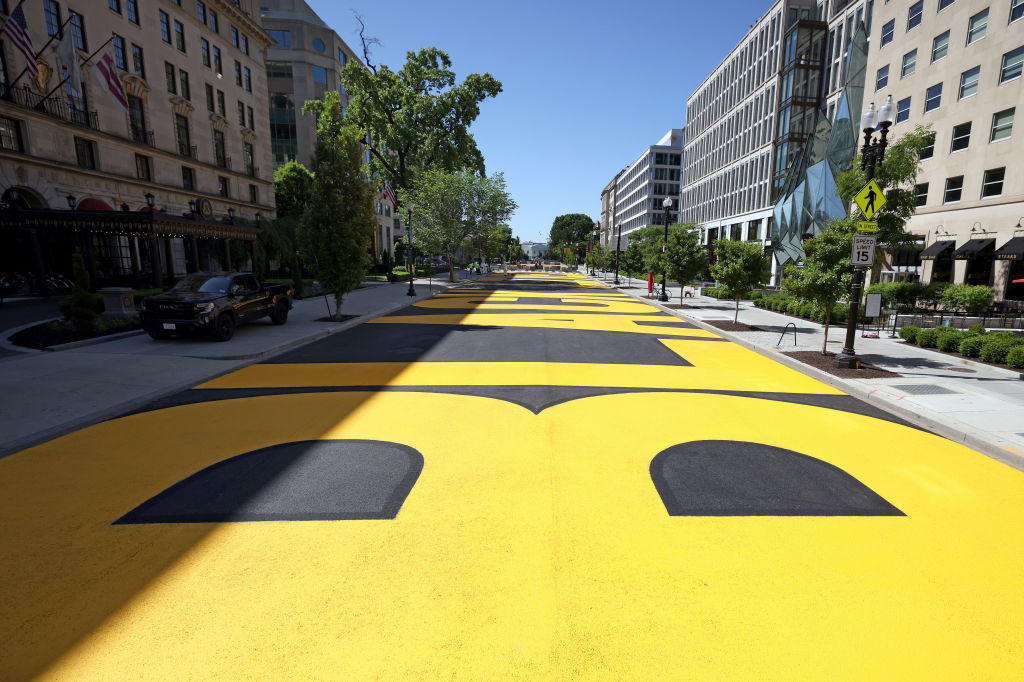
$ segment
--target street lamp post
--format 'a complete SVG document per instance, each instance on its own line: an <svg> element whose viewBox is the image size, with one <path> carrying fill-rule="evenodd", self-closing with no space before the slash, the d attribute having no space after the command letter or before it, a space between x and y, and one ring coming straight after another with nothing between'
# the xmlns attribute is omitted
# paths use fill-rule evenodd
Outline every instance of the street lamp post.
<svg viewBox="0 0 1024 682"><path fill-rule="evenodd" d="M414 283L415 263L413 251L413 240L412 219L413 203L407 203L408 217L409 257L409 288L407 292L407 296L415 296L416 294L414 287Z"/></svg>
<svg viewBox="0 0 1024 682"><path fill-rule="evenodd" d="M668 233L670 221L670 211L673 201L667 196L663 201L665 227L664 228L663 256L662 261L662 290L658 301L665 302L669 301L667 293L667 259L666 261Z"/></svg>
<svg viewBox="0 0 1024 682"><path fill-rule="evenodd" d="M887 144L888 129L892 124L892 98L890 94L876 113L873 101L861 117L861 124L864 135L864 141L861 151L862 155L861 166L866 172L866 181L871 181L874 176L876 165L883 161ZM859 363L854 347L859 307L865 279L865 267L855 266L845 341L842 351L835 359L835 367L857 368ZM875 140L873 136L875 132L879 132L879 139Z"/></svg>
<svg viewBox="0 0 1024 682"><path fill-rule="evenodd" d="M615 272L614 285L620 285L619 274L619 259L621 248L621 222L617 227L617 239L615 261Z"/></svg>
<svg viewBox="0 0 1024 682"><path fill-rule="evenodd" d="M600 223L595 221L593 225L594 229L591 239L591 261L590 272L591 276L596 276L595 264L596 258L596 249L599 242L599 237Z"/></svg>

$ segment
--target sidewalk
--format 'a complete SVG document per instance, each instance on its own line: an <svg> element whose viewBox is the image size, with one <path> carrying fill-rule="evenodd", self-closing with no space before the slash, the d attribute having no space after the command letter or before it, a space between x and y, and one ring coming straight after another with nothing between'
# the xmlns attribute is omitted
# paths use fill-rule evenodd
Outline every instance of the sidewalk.
<svg viewBox="0 0 1024 682"><path fill-rule="evenodd" d="M0 457L117 415L267 357L341 331L423 299L451 286L447 281L416 279L416 298L407 296L408 282L371 283L344 296L342 314L360 316L345 322L317 322L328 314L324 297L296 300L286 325L276 326L266 319L240 326L229 342L219 343L200 338L179 338L157 341L142 332L65 350L21 353L0 358ZM465 281L475 279L460 272ZM333 313L334 298L328 300Z"/></svg>
<svg viewBox="0 0 1024 682"><path fill-rule="evenodd" d="M740 303L739 322L764 330L756 332L727 332L706 323L734 319L734 302L699 296L683 303L699 307L692 309L662 309L701 324L714 332L942 436L965 445L1016 468L1024 470L1024 374L925 349L891 338L885 331L876 339L856 337L855 348L863 362L900 376L881 379L840 378L800 362L786 354L792 351L821 351L824 336L823 325L756 307L749 301ZM843 346L846 327L832 325L829 330L828 349L838 353ZM663 308L659 301L646 299L646 282L633 281L634 287L622 291ZM668 287L670 304L679 304L679 289ZM797 331L795 345L792 325L780 344L780 337L788 323L794 323ZM596 279L612 286L610 276L607 282L599 275Z"/></svg>

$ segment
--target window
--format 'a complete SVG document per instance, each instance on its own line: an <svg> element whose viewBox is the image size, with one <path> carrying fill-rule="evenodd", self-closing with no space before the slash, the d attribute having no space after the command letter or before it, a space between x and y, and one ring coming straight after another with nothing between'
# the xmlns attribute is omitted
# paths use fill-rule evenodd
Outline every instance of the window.
<svg viewBox="0 0 1024 682"><path fill-rule="evenodd" d="M203 66L207 67L211 67L210 50L210 46L208 41L204 38L200 38L201 48L201 57Z"/></svg>
<svg viewBox="0 0 1024 682"><path fill-rule="evenodd" d="M1020 77L1022 73L1022 64L1024 64L1024 45L1003 55L1000 79L1001 84Z"/></svg>
<svg viewBox="0 0 1024 682"><path fill-rule="evenodd" d="M159 18L162 40L170 45L171 42L169 20L169 16L163 11L159 9Z"/></svg>
<svg viewBox="0 0 1024 682"><path fill-rule="evenodd" d="M197 17L201 23L206 24L207 22L207 11L205 3L201 0L197 0L196 5L196 13Z"/></svg>
<svg viewBox="0 0 1024 682"><path fill-rule="evenodd" d="M266 63L267 74L268 78L273 78L277 77L284 78L292 78L293 74L292 69L292 63L285 61L276 61L268 60Z"/></svg>
<svg viewBox="0 0 1024 682"><path fill-rule="evenodd" d="M254 204L259 204L259 197L258 188L256 185L250 184L249 187L250 198L250 202Z"/></svg>
<svg viewBox="0 0 1024 682"><path fill-rule="evenodd" d="M897 109L895 123L899 123L908 119L910 110L911 98L910 97L900 100L897 104Z"/></svg>
<svg viewBox="0 0 1024 682"><path fill-rule="evenodd" d="M325 44L320 38L315 38L312 43L313 49L319 53L324 52L325 48Z"/></svg>
<svg viewBox="0 0 1024 682"><path fill-rule="evenodd" d="M989 10L985 9L971 17L969 21L967 37L967 46L985 37L986 33Z"/></svg>
<svg viewBox="0 0 1024 682"><path fill-rule="evenodd" d="M1005 167L1001 168L991 169L984 172L981 197L984 198L996 197L1001 195L1005 171Z"/></svg>
<svg viewBox="0 0 1024 682"><path fill-rule="evenodd" d="M137 2L137 0L126 0L126 13L129 20L137 25L140 24Z"/></svg>
<svg viewBox="0 0 1024 682"><path fill-rule="evenodd" d="M950 31L947 31L934 38L932 47L931 60L933 63L946 57L948 52L948 44L950 35Z"/></svg>
<svg viewBox="0 0 1024 682"><path fill-rule="evenodd" d="M214 94L213 86L207 83L205 86L206 101L207 109L210 113L215 113Z"/></svg>
<svg viewBox="0 0 1024 682"><path fill-rule="evenodd" d="M108 8L120 14L121 12L120 0L108 0Z"/></svg>
<svg viewBox="0 0 1024 682"><path fill-rule="evenodd" d="M165 61L165 79L168 92L175 94L177 94L177 81L175 71L175 67L171 64Z"/></svg>
<svg viewBox="0 0 1024 682"><path fill-rule="evenodd" d="M290 31L271 29L266 32L275 40L277 44L283 47L287 47L291 45L291 38Z"/></svg>
<svg viewBox="0 0 1024 682"><path fill-rule="evenodd" d="M994 114L992 124L990 136L990 142L993 142L1010 138L1014 119L1015 109L1011 108Z"/></svg>
<svg viewBox="0 0 1024 682"><path fill-rule="evenodd" d="M944 203L952 203L960 201L962 192L963 182L963 176L958 176L956 177L948 178L945 184Z"/></svg>
<svg viewBox="0 0 1024 682"><path fill-rule="evenodd" d="M243 102L239 101L237 103L237 112L239 124L240 126L245 127L246 120L245 113L245 106Z"/></svg>
<svg viewBox="0 0 1024 682"><path fill-rule="evenodd" d="M942 12L941 11L950 6L954 3L954 0L938 0L938 11Z"/></svg>
<svg viewBox="0 0 1024 682"><path fill-rule="evenodd" d="M241 36L241 49L244 54L249 55L249 43L247 35L243 34Z"/></svg>
<svg viewBox="0 0 1024 682"><path fill-rule="evenodd" d="M1011 0L1010 18L1008 23L1011 23L1021 18L1024 14L1024 0Z"/></svg>
<svg viewBox="0 0 1024 682"><path fill-rule="evenodd" d="M248 121L248 128L254 131L254 112L253 107L249 106L247 107Z"/></svg>
<svg viewBox="0 0 1024 682"><path fill-rule="evenodd" d="M18 120L0 116L0 149L19 152L23 152L24 148L21 135L21 130Z"/></svg>
<svg viewBox="0 0 1024 682"><path fill-rule="evenodd" d="M214 45L213 50L213 59L214 71L219 75L223 75L221 52L220 48Z"/></svg>
<svg viewBox="0 0 1024 682"><path fill-rule="evenodd" d="M954 126L952 135L951 148L951 152L961 151L968 148L969 144L972 123L971 121Z"/></svg>
<svg viewBox="0 0 1024 682"><path fill-rule="evenodd" d="M939 83L928 88L926 92L926 99L924 111L926 113L938 108L941 103L942 83Z"/></svg>
<svg viewBox="0 0 1024 682"><path fill-rule="evenodd" d="M179 69L181 92L182 97L190 101L190 91L189 76L187 72Z"/></svg>
<svg viewBox="0 0 1024 682"><path fill-rule="evenodd" d="M217 90L217 96L218 112L222 115L226 115L225 99L223 91Z"/></svg>
<svg viewBox="0 0 1024 682"><path fill-rule="evenodd" d="M231 44L238 49L239 45L239 34L238 29L234 26L230 26L230 34Z"/></svg>
<svg viewBox="0 0 1024 682"><path fill-rule="evenodd" d="M239 61L235 60L234 63L235 83L240 87L242 86L242 74L241 65Z"/></svg>
<svg viewBox="0 0 1024 682"><path fill-rule="evenodd" d="M214 129L213 134L213 139L216 165L222 168L228 168L228 159L226 155L226 151L225 138L223 132Z"/></svg>
<svg viewBox="0 0 1024 682"><path fill-rule="evenodd" d="M252 92L252 87L251 72L249 67L243 67L244 77L244 87L247 92Z"/></svg>
<svg viewBox="0 0 1024 682"><path fill-rule="evenodd" d="M77 166L88 169L95 169L96 165L94 145L91 141L82 138L74 137Z"/></svg>
<svg viewBox="0 0 1024 682"><path fill-rule="evenodd" d="M959 99L963 99L975 95L977 91L980 74L980 65L962 73L960 82Z"/></svg>
<svg viewBox="0 0 1024 682"><path fill-rule="evenodd" d="M114 34L112 40L114 48L114 58L115 64L119 69L127 71L128 67L127 62L125 43L123 37Z"/></svg>
<svg viewBox="0 0 1024 682"><path fill-rule="evenodd" d="M317 66L312 66L313 74L313 79L315 83L326 85L327 83L327 72L325 68Z"/></svg>
<svg viewBox="0 0 1024 682"><path fill-rule="evenodd" d="M131 49L132 55L133 69L134 73L145 79L145 70L143 52L142 48L138 45L132 44Z"/></svg>
<svg viewBox="0 0 1024 682"><path fill-rule="evenodd" d="M894 34L894 30L895 20L891 20L885 24L882 28L880 44L880 47L892 42Z"/></svg>
<svg viewBox="0 0 1024 682"><path fill-rule="evenodd" d="M151 166L151 158L137 153L135 156L137 178L142 180L149 181L152 179Z"/></svg>
<svg viewBox="0 0 1024 682"><path fill-rule="evenodd" d="M214 10L210 9L208 12L208 25L212 30L213 32L218 33L219 31L219 26L218 15Z"/></svg>
<svg viewBox="0 0 1024 682"><path fill-rule="evenodd" d="M889 73L889 65L886 65L878 69L876 76L876 91L881 89L887 86Z"/></svg>
<svg viewBox="0 0 1024 682"><path fill-rule="evenodd" d="M175 37L175 44L178 50L182 52L186 52L184 29L182 24L176 20L174 21Z"/></svg>
<svg viewBox="0 0 1024 682"><path fill-rule="evenodd" d="M255 176L254 156L253 145L249 143L243 143L243 157L245 173L251 177Z"/></svg>
<svg viewBox="0 0 1024 682"><path fill-rule="evenodd" d="M69 17L73 43L75 47L83 51L87 51L83 16L73 11L69 11Z"/></svg>
<svg viewBox="0 0 1024 682"><path fill-rule="evenodd" d="M918 1L909 7L908 14L907 29L908 31L920 24L922 20L923 8L923 0Z"/></svg>
<svg viewBox="0 0 1024 682"><path fill-rule="evenodd" d="M62 24L60 12L60 5L52 0L44 0L43 4L44 8L44 13L47 32L48 36L59 36Z"/></svg>
<svg viewBox="0 0 1024 682"><path fill-rule="evenodd" d="M183 156L193 156L191 149L189 127L187 118L179 114L174 114L175 124L175 135L179 154Z"/></svg>
<svg viewBox="0 0 1024 682"><path fill-rule="evenodd" d="M182 169L182 185L184 189L194 191L196 188L194 170L191 168L183 166Z"/></svg>
<svg viewBox="0 0 1024 682"><path fill-rule="evenodd" d="M931 159L934 153L935 137L935 133L930 133L926 138L928 142L927 146L923 148L919 155L919 160Z"/></svg>
<svg viewBox="0 0 1024 682"><path fill-rule="evenodd" d="M230 197L229 190L228 179L222 176L218 176L218 188L220 196L225 197Z"/></svg>
<svg viewBox="0 0 1024 682"><path fill-rule="evenodd" d="M343 66L347 64L347 56L342 49L343 48L338 48L338 59L339 63ZM1018 0L1023 4L1024 4L1024 0Z"/></svg>
<svg viewBox="0 0 1024 682"><path fill-rule="evenodd" d="M926 206L929 183L915 184L915 193L916 197L915 206L918 207Z"/></svg>
<svg viewBox="0 0 1024 682"><path fill-rule="evenodd" d="M917 50L916 49L907 53L903 56L901 72L901 78L904 78L909 75L913 74L916 68L916 56Z"/></svg>

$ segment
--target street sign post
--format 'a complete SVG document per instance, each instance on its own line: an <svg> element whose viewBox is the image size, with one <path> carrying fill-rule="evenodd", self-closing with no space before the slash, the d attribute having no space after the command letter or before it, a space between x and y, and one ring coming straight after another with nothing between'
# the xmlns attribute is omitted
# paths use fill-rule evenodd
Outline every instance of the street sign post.
<svg viewBox="0 0 1024 682"><path fill-rule="evenodd" d="M858 225L857 230L860 233L876 233L878 228L877 222L858 221Z"/></svg>
<svg viewBox="0 0 1024 682"><path fill-rule="evenodd" d="M855 197L856 202L860 208L866 220L870 220L887 202L881 188L874 180L870 180L858 193Z"/></svg>
<svg viewBox="0 0 1024 682"><path fill-rule="evenodd" d="M858 234L853 237L853 245L851 259L851 263L856 267L869 267L873 265L875 245L876 241L874 234Z"/></svg>

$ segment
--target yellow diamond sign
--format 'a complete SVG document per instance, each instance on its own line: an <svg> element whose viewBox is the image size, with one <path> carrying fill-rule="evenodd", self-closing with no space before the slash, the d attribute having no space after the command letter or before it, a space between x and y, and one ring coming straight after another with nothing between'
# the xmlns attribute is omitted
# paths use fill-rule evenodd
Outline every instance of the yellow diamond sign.
<svg viewBox="0 0 1024 682"><path fill-rule="evenodd" d="M870 180L858 193L855 197L856 202L860 208L865 218L869 220L885 205L886 199L880 187L874 180Z"/></svg>

